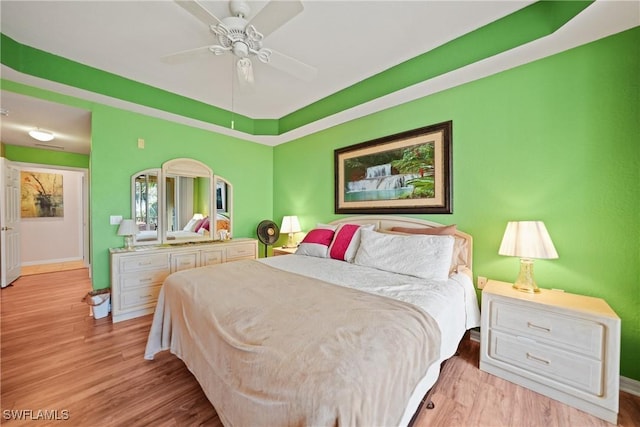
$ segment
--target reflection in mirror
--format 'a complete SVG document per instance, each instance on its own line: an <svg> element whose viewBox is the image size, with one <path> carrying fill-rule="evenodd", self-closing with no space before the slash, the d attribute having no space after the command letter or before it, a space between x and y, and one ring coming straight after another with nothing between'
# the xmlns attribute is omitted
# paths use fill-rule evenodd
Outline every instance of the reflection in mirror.
<svg viewBox="0 0 640 427"><path fill-rule="evenodd" d="M216 203L216 211L215 234L214 238L217 240L225 240L231 238L231 225L232 193L232 188L229 182L221 177L217 176L215 177L216 189L215 195Z"/></svg>
<svg viewBox="0 0 640 427"><path fill-rule="evenodd" d="M167 176L165 180L166 201L165 210L165 215L167 227L167 240L187 238L199 239L210 236L209 227L207 223L210 208L209 197L210 191L209 178L201 177Z"/></svg>
<svg viewBox="0 0 640 427"><path fill-rule="evenodd" d="M214 211L212 196L213 176L211 169L201 162L190 159L175 159L164 163L162 168L164 185L163 196L163 214L164 218L163 243L180 243L212 240L216 238L211 226L209 217Z"/></svg>
<svg viewBox="0 0 640 427"><path fill-rule="evenodd" d="M133 175L131 180L132 208L132 216L135 221L137 229L137 233L134 237L134 244L152 244L159 243L158 227L159 223L159 169L149 169Z"/></svg>

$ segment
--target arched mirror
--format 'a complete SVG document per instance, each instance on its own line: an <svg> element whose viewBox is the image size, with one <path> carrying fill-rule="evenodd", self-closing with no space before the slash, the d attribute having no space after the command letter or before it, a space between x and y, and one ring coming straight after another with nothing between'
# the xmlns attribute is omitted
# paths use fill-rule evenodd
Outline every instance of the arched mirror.
<svg viewBox="0 0 640 427"><path fill-rule="evenodd" d="M214 183L212 171L208 166L196 160L183 158L168 161L163 164L162 171L163 188L162 193L162 243L179 243L216 240L215 225L211 225L211 217L215 214L213 192Z"/></svg>
<svg viewBox="0 0 640 427"><path fill-rule="evenodd" d="M131 200L132 212L131 217L135 220L137 231L134 237L134 245L148 245L164 243L182 243L231 239L232 227L233 193L232 185L225 178L214 176L211 169L205 164L193 159L181 158L165 162L161 168L148 169L135 173L131 178Z"/></svg>
<svg viewBox="0 0 640 427"><path fill-rule="evenodd" d="M159 228L161 221L159 209L160 205L159 201L160 197L159 181L160 169L148 169L132 175L131 180L131 195L132 217L136 224L137 232L134 236L134 244L138 245L159 244L160 240Z"/></svg>

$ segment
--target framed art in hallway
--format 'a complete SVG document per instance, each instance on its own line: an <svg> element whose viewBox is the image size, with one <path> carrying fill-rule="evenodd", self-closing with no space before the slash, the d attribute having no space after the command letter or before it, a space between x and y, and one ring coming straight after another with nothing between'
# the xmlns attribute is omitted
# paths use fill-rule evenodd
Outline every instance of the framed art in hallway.
<svg viewBox="0 0 640 427"><path fill-rule="evenodd" d="M21 171L20 175L21 207L21 218L60 218L64 217L63 191L63 174L33 172L31 171Z"/></svg>
<svg viewBox="0 0 640 427"><path fill-rule="evenodd" d="M334 151L335 197L335 214L395 214L406 213L445 214L452 213L452 120L424 127L341 148Z"/></svg>

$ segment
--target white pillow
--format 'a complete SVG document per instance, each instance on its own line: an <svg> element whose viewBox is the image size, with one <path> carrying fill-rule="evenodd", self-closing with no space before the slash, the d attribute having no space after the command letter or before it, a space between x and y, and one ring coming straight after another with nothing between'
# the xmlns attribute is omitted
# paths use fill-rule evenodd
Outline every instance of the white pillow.
<svg viewBox="0 0 640 427"><path fill-rule="evenodd" d="M449 273L454 243L454 237L445 235L404 235L386 234L368 230L360 230L360 244L354 260L355 264L371 267L391 272L414 276L429 280L447 280Z"/></svg>
<svg viewBox="0 0 640 427"><path fill-rule="evenodd" d="M195 219L193 218L184 226L183 231L186 231L193 232L196 224L198 221L198 219Z"/></svg>

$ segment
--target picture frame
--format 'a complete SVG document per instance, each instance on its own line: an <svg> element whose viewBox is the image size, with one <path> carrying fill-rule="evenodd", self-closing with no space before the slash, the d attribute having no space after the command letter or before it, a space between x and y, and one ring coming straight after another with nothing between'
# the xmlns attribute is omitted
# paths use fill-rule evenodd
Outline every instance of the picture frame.
<svg viewBox="0 0 640 427"><path fill-rule="evenodd" d="M20 171L21 211L21 218L64 218L64 207L63 174L47 173L28 171Z"/></svg>
<svg viewBox="0 0 640 427"><path fill-rule="evenodd" d="M452 120L420 128L368 141L334 150L335 200L335 214L452 214Z"/></svg>

